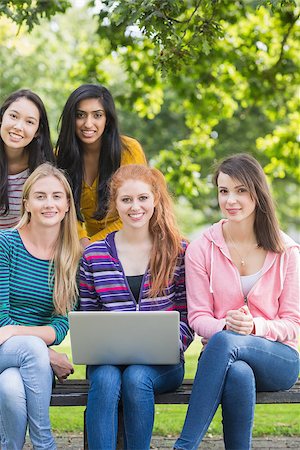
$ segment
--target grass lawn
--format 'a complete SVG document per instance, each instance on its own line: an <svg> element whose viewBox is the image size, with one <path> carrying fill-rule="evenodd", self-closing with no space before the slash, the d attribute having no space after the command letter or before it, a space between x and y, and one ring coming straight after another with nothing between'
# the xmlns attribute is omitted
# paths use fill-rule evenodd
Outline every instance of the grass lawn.
<svg viewBox="0 0 300 450"><path fill-rule="evenodd" d="M300 436L300 425L299 421L300 413L300 404L291 405L257 405L255 415L254 436L271 435L293 436L294 435ZM156 405L155 421L154 428L154 434L163 436L178 435L180 432L184 421L187 405ZM54 431L65 432L83 432L83 407L51 407L50 411L52 427ZM200 342L197 338L189 348L186 353L186 367L185 378L193 378L196 370L197 360L201 346ZM221 418L221 414L219 409L208 431L213 436L222 435ZM75 366L75 372L72 378L85 378L85 366ZM70 357L70 344L68 338L59 346L59 350L66 352Z"/></svg>

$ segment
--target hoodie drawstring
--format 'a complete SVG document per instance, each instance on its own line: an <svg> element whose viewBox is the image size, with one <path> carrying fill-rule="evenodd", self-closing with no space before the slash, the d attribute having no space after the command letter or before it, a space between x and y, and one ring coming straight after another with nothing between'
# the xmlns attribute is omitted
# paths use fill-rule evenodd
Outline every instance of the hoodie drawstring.
<svg viewBox="0 0 300 450"><path fill-rule="evenodd" d="M283 275L284 259L285 253L283 253L285 252L281 253L280 258L280 289L282 292L283 286Z"/></svg>
<svg viewBox="0 0 300 450"><path fill-rule="evenodd" d="M210 279L210 293L214 294L213 293L212 280L213 269L214 257L214 243L215 242L211 241L211 262Z"/></svg>

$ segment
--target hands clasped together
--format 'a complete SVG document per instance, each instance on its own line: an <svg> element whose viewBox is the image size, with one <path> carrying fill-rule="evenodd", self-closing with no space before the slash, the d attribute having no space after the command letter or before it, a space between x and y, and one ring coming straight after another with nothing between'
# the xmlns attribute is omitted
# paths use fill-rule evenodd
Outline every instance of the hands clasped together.
<svg viewBox="0 0 300 450"><path fill-rule="evenodd" d="M226 330L230 330L243 335L248 335L254 332L254 322L253 317L250 312L248 307L246 305L236 310L229 310L226 315Z"/></svg>

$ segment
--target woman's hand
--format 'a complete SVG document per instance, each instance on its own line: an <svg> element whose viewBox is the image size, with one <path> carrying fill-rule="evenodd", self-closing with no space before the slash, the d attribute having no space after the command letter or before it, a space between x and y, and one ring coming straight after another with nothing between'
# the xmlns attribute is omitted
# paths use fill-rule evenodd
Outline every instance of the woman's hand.
<svg viewBox="0 0 300 450"><path fill-rule="evenodd" d="M50 363L54 373L60 382L63 382L69 375L74 373L74 369L66 354L57 352L51 348L49 348L49 351Z"/></svg>
<svg viewBox="0 0 300 450"><path fill-rule="evenodd" d="M254 324L253 317L250 312L247 306L244 306L237 310L231 310L227 312L226 319L226 329L244 335L248 335L252 333L254 329Z"/></svg>

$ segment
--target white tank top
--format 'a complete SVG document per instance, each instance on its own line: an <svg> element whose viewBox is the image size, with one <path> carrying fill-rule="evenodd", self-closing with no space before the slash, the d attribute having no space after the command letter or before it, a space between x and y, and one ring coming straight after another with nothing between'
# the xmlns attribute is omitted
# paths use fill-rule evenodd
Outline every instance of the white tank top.
<svg viewBox="0 0 300 450"><path fill-rule="evenodd" d="M245 276L240 276L241 281L242 289L244 296L247 296L249 292L257 281L261 277L262 269L257 272L257 273Z"/></svg>

